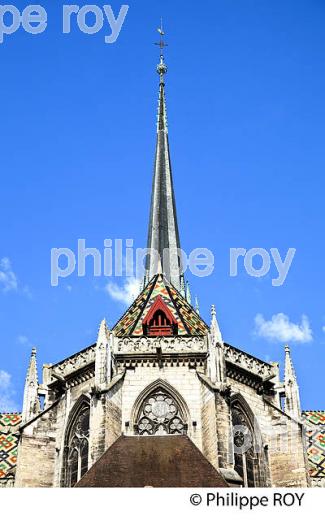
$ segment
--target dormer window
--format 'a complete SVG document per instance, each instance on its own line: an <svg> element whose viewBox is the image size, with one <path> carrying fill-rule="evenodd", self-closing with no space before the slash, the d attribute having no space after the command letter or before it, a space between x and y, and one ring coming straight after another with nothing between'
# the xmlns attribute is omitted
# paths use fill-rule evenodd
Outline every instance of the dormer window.
<svg viewBox="0 0 325 520"><path fill-rule="evenodd" d="M144 335L149 336L172 336L177 335L178 329L177 322L173 315L167 306L164 302L161 296L158 296L152 306L143 322L143 331Z"/></svg>

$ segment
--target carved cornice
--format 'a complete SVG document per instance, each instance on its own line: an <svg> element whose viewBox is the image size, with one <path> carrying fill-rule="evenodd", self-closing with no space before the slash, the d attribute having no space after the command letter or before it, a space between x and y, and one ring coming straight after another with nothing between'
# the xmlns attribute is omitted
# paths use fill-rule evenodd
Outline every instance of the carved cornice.
<svg viewBox="0 0 325 520"><path fill-rule="evenodd" d="M62 377L65 378L74 373L85 368L89 365L95 362L95 351L96 345L92 345L92 346L76 354L49 368L49 372L52 377L52 371Z"/></svg>
<svg viewBox="0 0 325 520"><path fill-rule="evenodd" d="M160 348L163 353L203 353L207 352L207 337L188 337L177 336L173 337L153 337L155 338L143 337L115 338L114 345L114 349L117 354L121 353L125 354L126 353L155 353Z"/></svg>
<svg viewBox="0 0 325 520"><path fill-rule="evenodd" d="M208 351L208 336L191 337L187 336L165 337L142 337L113 338L112 346L118 369L140 366L161 366L162 362L165 366L190 366L191 368L204 367ZM276 376L276 369L271 365L230 345L225 343L224 350L228 376L249 385L262 392L265 386L273 386L271 379ZM48 368L51 379L51 384L57 384L59 379L66 380L70 386L92 378L95 360L96 345L92 345L86 349Z"/></svg>
<svg viewBox="0 0 325 520"><path fill-rule="evenodd" d="M94 378L95 376L95 368L93 364L92 365L92 366L86 369L80 369L77 373L73 374L68 378L67 383L67 387L70 388L78 385L82 383L90 380Z"/></svg>
<svg viewBox="0 0 325 520"><path fill-rule="evenodd" d="M264 388L263 382L261 378L256 376L256 375L244 370L237 366L227 362L226 373L227 377L251 387L259 394L263 394Z"/></svg>
<svg viewBox="0 0 325 520"><path fill-rule="evenodd" d="M141 354L117 354L115 359L117 370L126 369L133 369L139 367L160 367L158 368L167 367L186 367L194 369L201 367L205 367L206 361L206 353L168 353L157 355L157 351L153 353Z"/></svg>
<svg viewBox="0 0 325 520"><path fill-rule="evenodd" d="M245 371L257 376L263 380L267 380L275 377L276 373L274 366L261 360L238 349L228 344L224 344L224 350L226 362L228 362Z"/></svg>

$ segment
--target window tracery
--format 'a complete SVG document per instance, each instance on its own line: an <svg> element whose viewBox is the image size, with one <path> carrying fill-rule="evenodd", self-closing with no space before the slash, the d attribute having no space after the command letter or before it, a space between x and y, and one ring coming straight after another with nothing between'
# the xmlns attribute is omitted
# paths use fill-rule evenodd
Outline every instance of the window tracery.
<svg viewBox="0 0 325 520"><path fill-rule="evenodd" d="M242 478L245 487L256 487L256 472L255 467L258 463L258 458L254 448L254 434L253 429L247 416L239 405L234 405L232 408L232 423L233 427L234 455L235 470Z"/></svg>
<svg viewBox="0 0 325 520"><path fill-rule="evenodd" d="M177 403L173 397L163 389L158 389L150 394L144 401L140 409L136 430L139 435L173 435L177 434L181 435L187 433L187 425L186 425L180 409Z"/></svg>
<svg viewBox="0 0 325 520"><path fill-rule="evenodd" d="M89 427L90 409L88 404L84 404L79 411L70 428L67 442L66 473L66 485L69 487L73 487L82 477L86 473L88 469L89 443Z"/></svg>

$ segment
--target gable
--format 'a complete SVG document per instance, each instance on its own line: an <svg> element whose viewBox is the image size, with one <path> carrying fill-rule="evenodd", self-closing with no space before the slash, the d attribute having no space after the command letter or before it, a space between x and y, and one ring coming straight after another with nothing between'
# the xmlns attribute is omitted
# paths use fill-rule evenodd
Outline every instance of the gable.
<svg viewBox="0 0 325 520"><path fill-rule="evenodd" d="M153 278L140 294L115 326L113 330L117 337L134 336L143 336L143 323L159 296L164 305L172 316L178 327L178 336L186 335L197 336L206 335L209 329L205 322L200 317L194 309L176 289L166 281L163 275L157 274Z"/></svg>

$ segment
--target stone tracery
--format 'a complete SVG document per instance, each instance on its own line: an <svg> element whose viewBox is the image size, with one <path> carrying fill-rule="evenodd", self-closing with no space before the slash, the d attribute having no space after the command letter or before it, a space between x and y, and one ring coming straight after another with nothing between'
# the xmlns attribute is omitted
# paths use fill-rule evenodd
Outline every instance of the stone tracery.
<svg viewBox="0 0 325 520"><path fill-rule="evenodd" d="M90 410L89 405L85 403L81 407L75 419L74 419L69 431L67 444L66 471L66 485L69 487L73 487L88 470L89 438L89 422Z"/></svg>
<svg viewBox="0 0 325 520"><path fill-rule="evenodd" d="M139 412L138 419L136 426L136 430L139 435L157 435L180 434L186 434L187 428L181 410L173 397L163 389L156 389L144 400Z"/></svg>

